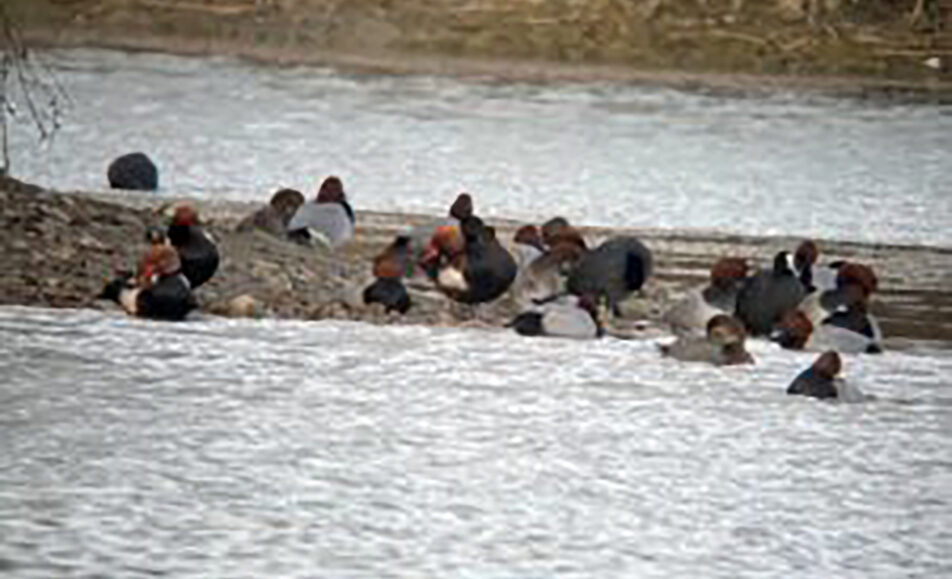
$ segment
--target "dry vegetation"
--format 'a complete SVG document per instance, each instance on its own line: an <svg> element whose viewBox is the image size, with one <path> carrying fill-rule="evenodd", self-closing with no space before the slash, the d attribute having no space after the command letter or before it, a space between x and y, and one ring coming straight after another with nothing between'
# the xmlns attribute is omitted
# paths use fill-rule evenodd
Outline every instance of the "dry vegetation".
<svg viewBox="0 0 952 579"><path fill-rule="evenodd" d="M915 80L948 79L952 63L952 0L322 0L7 0L33 37L60 43L92 43L133 47L222 52L291 60L318 60L329 51L375 56L405 54L541 60L576 63L594 63L693 71L874 76Z"/></svg>

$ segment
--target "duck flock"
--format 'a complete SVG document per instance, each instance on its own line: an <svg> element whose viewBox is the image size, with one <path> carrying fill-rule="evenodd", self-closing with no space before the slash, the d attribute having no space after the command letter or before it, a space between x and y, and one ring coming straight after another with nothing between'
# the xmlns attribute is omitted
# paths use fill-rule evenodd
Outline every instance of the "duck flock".
<svg viewBox="0 0 952 579"><path fill-rule="evenodd" d="M403 231L372 262L374 281L362 290L363 301L403 315L414 305L406 286L434 288L462 307L477 307L505 297L517 303L520 312L506 326L522 336L548 336L577 339L598 339L607 333L603 320L620 315L619 305L644 286L654 272L652 250L634 236L614 236L594 247L566 219L556 216L540 225L523 225L508 243L498 238L495 230L476 215L472 197L464 192L453 202L446 217ZM779 251L768 269L752 272L744 259L725 256L711 265L709 283L690 292L661 316L675 339L659 347L660 355L683 361L727 365L755 363L744 344L748 336L768 338L786 349L820 352L820 357L787 388L790 394L854 400L862 396L838 377L842 363L839 353L870 354L882 352L882 334L868 307L879 281L869 265L842 261L820 265L818 245L807 239L792 252ZM125 274L107 283L100 297L118 302L129 315L172 321L184 320L199 305L193 292L215 275L220 259L218 246L204 231L193 205L177 205L167 228L148 230L147 244L134 274ZM307 203L303 194L293 189L279 189L267 205L238 223L237 231L259 231L297 243L335 249L353 239L356 219L339 177L326 177L313 201Z"/></svg>

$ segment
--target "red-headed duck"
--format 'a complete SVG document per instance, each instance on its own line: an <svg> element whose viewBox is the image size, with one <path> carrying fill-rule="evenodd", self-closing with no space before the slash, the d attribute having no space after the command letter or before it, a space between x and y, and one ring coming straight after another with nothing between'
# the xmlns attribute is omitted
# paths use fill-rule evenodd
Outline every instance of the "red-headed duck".
<svg viewBox="0 0 952 579"><path fill-rule="evenodd" d="M818 351L833 349L846 353L881 353L882 349L878 326L875 321L865 314L860 305L856 305L841 313L844 319L840 319L840 313L835 314L818 325L813 323L802 310L794 310L785 314L770 337L783 348L795 350ZM863 325L859 332L852 326Z"/></svg>
<svg viewBox="0 0 952 579"><path fill-rule="evenodd" d="M842 362L840 355L836 351L830 350L822 353L814 362L811 367L800 373L787 388L787 395L801 395L821 399L832 399L849 403L862 402L868 398L851 382L841 378Z"/></svg>
<svg viewBox="0 0 952 579"><path fill-rule="evenodd" d="M799 374L788 387L787 394L792 395L802 395L822 399L836 399L839 395L839 390L836 383L842 368L842 362L838 353L834 351L826 351L820 355L810 367Z"/></svg>
<svg viewBox="0 0 952 579"><path fill-rule="evenodd" d="M517 270L515 262L510 254L496 239L494 229L485 225L478 217L473 216L462 220L460 227L463 242L462 251L458 251L454 240L447 248L445 242L439 251L444 258L439 267L436 278L437 286L453 299L461 303L473 304L489 302L501 296L510 286L515 278Z"/></svg>
<svg viewBox="0 0 952 579"><path fill-rule="evenodd" d="M177 206L167 233L170 244L178 251L181 262L182 273L187 278L193 289L200 287L212 277L218 268L220 258L217 246L204 231L199 223L198 214L195 208L189 204Z"/></svg>
<svg viewBox="0 0 952 579"><path fill-rule="evenodd" d="M724 257L715 262L710 271L710 279L707 286L691 291L664 314L662 319L671 326L672 331L677 335L700 334L705 332L709 320L719 314L731 314L735 311L737 294L741 285L747 277L748 268L745 259L730 257Z"/></svg>
<svg viewBox="0 0 952 579"><path fill-rule="evenodd" d="M405 236L398 236L394 242L375 258L373 266L373 274L377 279L363 291L363 300L365 304L379 303L383 304L387 311L397 311L402 314L406 313L412 304L405 286L401 281L404 276L412 278L416 265L410 252L410 239Z"/></svg>
<svg viewBox="0 0 952 579"><path fill-rule="evenodd" d="M430 220L422 224L414 226L400 236L409 238L408 247L415 263L424 260L424 253L431 248L430 244L434 236L442 228L453 228L458 231L460 220L473 215L473 199L468 193L460 193L451 205L446 217Z"/></svg>
<svg viewBox="0 0 952 579"><path fill-rule="evenodd" d="M735 310L736 317L742 321L750 334L756 336L769 335L778 321L788 312L797 308L805 294L803 287L790 265L790 254L784 250L775 255L772 268L747 279L742 285L737 295L737 302Z"/></svg>
<svg viewBox="0 0 952 579"><path fill-rule="evenodd" d="M323 181L314 202L301 205L296 211L287 226L288 236L295 241L308 242L316 241L329 247L337 247L350 240L354 236L355 222L354 212L347 200L341 180L331 175Z"/></svg>
<svg viewBox="0 0 952 579"><path fill-rule="evenodd" d="M687 335L679 336L674 343L660 346L661 354L681 361L694 362L705 362L720 366L729 365L752 364L754 359L745 348L746 332L742 323L728 314L717 314L708 321L705 336Z"/></svg>
<svg viewBox="0 0 952 579"><path fill-rule="evenodd" d="M197 307L189 282L182 273L180 256L174 248L167 245L155 244L149 249L147 258L142 262L143 270L135 282L128 276L119 278L108 284L100 295L101 299L109 299L118 303L130 314L145 318L175 321L184 319L189 312Z"/></svg>

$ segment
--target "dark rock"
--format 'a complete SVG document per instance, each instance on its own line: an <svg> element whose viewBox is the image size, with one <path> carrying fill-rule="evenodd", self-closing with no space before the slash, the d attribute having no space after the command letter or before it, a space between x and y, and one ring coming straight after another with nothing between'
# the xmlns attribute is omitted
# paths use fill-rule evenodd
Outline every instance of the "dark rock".
<svg viewBox="0 0 952 579"><path fill-rule="evenodd" d="M137 152L120 156L110 164L107 173L110 187L116 189L141 190L156 190L158 186L158 171L154 163L143 153Z"/></svg>

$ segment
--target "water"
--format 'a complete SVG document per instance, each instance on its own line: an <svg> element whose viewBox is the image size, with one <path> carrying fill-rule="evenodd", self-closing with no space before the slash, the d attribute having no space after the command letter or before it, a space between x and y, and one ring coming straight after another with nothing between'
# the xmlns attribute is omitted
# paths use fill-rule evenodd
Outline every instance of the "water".
<svg viewBox="0 0 952 579"><path fill-rule="evenodd" d="M147 151L159 164L164 192L223 198L265 200L278 186L293 186L312 194L325 174L341 175L357 208L441 214L460 190L474 192L480 214L540 221L557 214L590 225L718 229L750 234L786 234L848 240L952 245L952 107L830 99L793 93L743 98L603 84L563 86L503 85L434 78L342 75L325 69L258 67L235 61L82 50L47 54L76 104L53 148L40 152L23 125L13 135L16 174L28 179L66 189L105 188L105 168L114 157L133 150Z"/></svg>
<svg viewBox="0 0 952 579"><path fill-rule="evenodd" d="M99 312L0 308L0 565L13 577L121 576L228 577L724 577L757 576L850 577L949 576L952 550L952 358L924 350L845 359L847 376L877 400L855 406L785 396L784 388L812 358L755 342L756 367L721 369L659 359L653 342L534 340L499 331L374 326L343 322L304 323L209 320L186 325L152 323Z"/></svg>
<svg viewBox="0 0 952 579"><path fill-rule="evenodd" d="M845 357L847 376L876 399L856 406L785 397L784 388L814 358L754 342L755 367L720 369L659 359L654 342L531 340L500 331L209 319L186 324L158 324L100 312L0 307L0 571L11 577L842 577L952 576L952 356L921 346L876 357ZM460 188L476 193L479 213L537 221L557 213L586 224L689 228L951 245L952 114L949 107L870 103L786 94L742 98L606 85L542 86L464 83L448 79L350 76L319 69L255 67L233 61L94 51L48 53L76 104L54 147L38 151L22 124L13 133L16 174L64 189L102 189L107 162L120 153L142 148L158 159L164 194L261 200L281 184L312 190L326 173L342 175L357 208L441 213Z"/></svg>

